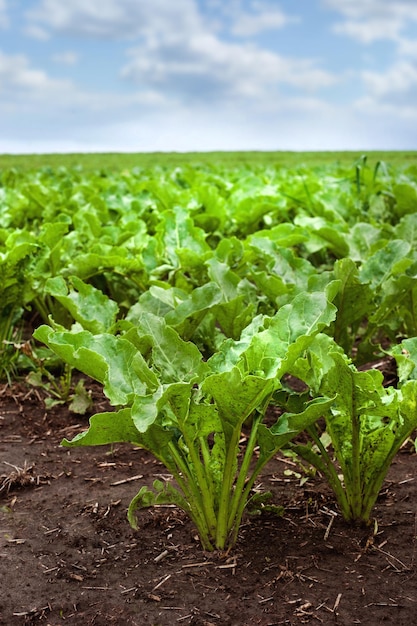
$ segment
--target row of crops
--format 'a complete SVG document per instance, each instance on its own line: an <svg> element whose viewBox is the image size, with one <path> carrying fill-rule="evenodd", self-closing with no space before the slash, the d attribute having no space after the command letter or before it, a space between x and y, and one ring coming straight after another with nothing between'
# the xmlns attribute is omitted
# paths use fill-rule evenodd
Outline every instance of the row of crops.
<svg viewBox="0 0 417 626"><path fill-rule="evenodd" d="M205 550L223 549L234 544L244 510L264 507L267 496L253 489L260 472L279 449L286 448L327 478L345 520L368 522L391 460L417 427L417 168L392 168L380 161L371 169L364 158L349 167L333 166L286 169L260 165L227 168L219 165L188 165L172 168L135 168L119 173L44 168L27 174L11 169L1 172L0 201L0 270L2 293L0 304L0 370L4 380L24 375L33 384L43 384L59 399L69 394L71 372L77 369L100 382L115 411L92 416L89 429L63 445L92 445L126 441L147 449L163 462L176 481L156 481L152 490L144 486L130 504L128 518L135 527L137 508L164 503L177 504L193 519ZM387 387L380 371L367 365L388 356L396 360L398 384Z"/></svg>

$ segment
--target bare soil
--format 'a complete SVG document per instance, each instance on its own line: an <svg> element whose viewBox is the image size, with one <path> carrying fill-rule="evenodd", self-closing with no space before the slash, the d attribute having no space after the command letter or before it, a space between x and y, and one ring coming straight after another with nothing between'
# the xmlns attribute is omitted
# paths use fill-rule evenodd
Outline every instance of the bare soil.
<svg viewBox="0 0 417 626"><path fill-rule="evenodd" d="M76 416L63 406L46 411L41 393L22 384L0 388L0 623L7 626L37 624L171 626L177 624L206 626L330 624L344 625L417 624L416 545L417 523L417 457L411 444L404 447L393 464L375 510L375 522L368 528L351 527L342 521L330 492L319 476L309 478L301 487L299 477L287 473L298 469L283 455L272 462L261 479L262 488L273 491L274 503L285 506L284 516L270 514L245 518L236 548L227 554L203 553L191 522L178 510L167 506L141 512L139 531L131 530L126 518L127 506L142 484L151 484L155 478L169 479L163 466L142 450L127 446L68 449L58 446L63 436L71 437L87 426L87 417ZM99 387L91 383L95 412L109 409Z"/></svg>

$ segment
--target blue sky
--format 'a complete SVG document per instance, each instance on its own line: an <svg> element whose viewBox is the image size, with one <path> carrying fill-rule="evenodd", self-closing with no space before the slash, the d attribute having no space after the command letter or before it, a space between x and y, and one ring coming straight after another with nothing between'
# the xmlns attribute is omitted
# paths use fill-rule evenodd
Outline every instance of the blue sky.
<svg viewBox="0 0 417 626"><path fill-rule="evenodd" d="M417 0L65 0L0 0L0 153L112 151L299 150L340 150L417 149Z"/></svg>

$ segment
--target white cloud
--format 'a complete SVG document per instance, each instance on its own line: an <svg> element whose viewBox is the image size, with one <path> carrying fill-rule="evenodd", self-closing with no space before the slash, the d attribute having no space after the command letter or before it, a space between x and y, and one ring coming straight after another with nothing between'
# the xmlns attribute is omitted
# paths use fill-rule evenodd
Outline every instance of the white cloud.
<svg viewBox="0 0 417 626"><path fill-rule="evenodd" d="M399 39L401 30L403 25L401 19L388 19L385 17L376 17L363 21L348 20L342 23L339 23L334 26L334 32L341 34L350 36L362 43L367 44L373 43L374 41L386 39L395 41Z"/></svg>
<svg viewBox="0 0 417 626"><path fill-rule="evenodd" d="M123 111L146 111L156 107L163 112L168 104L161 94L149 89L133 93L103 92L84 91L70 80L53 78L44 71L32 66L28 58L24 55L6 55L0 51L0 110L30 116L32 120L70 114L77 115L82 119L94 123L96 115L108 118Z"/></svg>
<svg viewBox="0 0 417 626"><path fill-rule="evenodd" d="M385 73L381 73L366 71L362 71L362 78L367 89L374 98L384 98L399 94L407 94L415 87L417 87L417 65L404 60L396 63L389 68Z"/></svg>
<svg viewBox="0 0 417 626"><path fill-rule="evenodd" d="M400 55L410 57L417 57L417 39L413 40L406 38L402 38L398 43L398 51Z"/></svg>
<svg viewBox="0 0 417 626"><path fill-rule="evenodd" d="M139 48L131 50L131 61L124 67L122 75L139 85L168 93L186 101L212 102L225 97L263 98L274 93L279 85L286 84L307 91L315 90L336 83L337 77L315 66L314 62L310 60L289 59L251 45L222 42L214 34L199 32L186 39L173 35L161 38L154 37Z"/></svg>
<svg viewBox="0 0 417 626"><path fill-rule="evenodd" d="M243 10L239 10L232 25L231 32L235 35L246 37L258 34L265 31L281 29L291 23L298 22L299 18L285 14L281 9L258 1L251 4L252 11L248 12Z"/></svg>
<svg viewBox="0 0 417 626"><path fill-rule="evenodd" d="M60 53L54 54L52 57L53 61L60 64L71 66L76 65L79 59L79 55L72 51L68 51Z"/></svg>
<svg viewBox="0 0 417 626"><path fill-rule="evenodd" d="M41 39L66 36L90 39L124 40L129 42L128 59L119 75L130 84L133 92L91 93L81 89L69 81L56 81L43 72L32 67L26 58L20 58L20 68L16 75L25 71L42 77L45 88L36 90L26 87L26 98L18 98L12 87L12 77L8 78L10 103L14 94L20 108L23 101L31 115L64 120L58 129L63 149L77 139L65 129L73 128L83 149L135 149L139 150L176 149L228 149L262 149L262 142L269 141L268 148L280 147L279 139L273 137L263 120L273 120L279 133L283 132L285 125L280 117L293 117L293 135L299 133L300 120L311 115L318 120L326 118L330 108L316 95L322 88L326 88L344 79L326 71L312 58L289 58L244 41L231 41L221 37L228 28L243 37L271 28L280 28L294 19L285 15L272 2L254 1L244 11L240 0L223 3L216 14L221 17L222 29L200 11L197 0L155 0L148 2L132 0L75 0L65 3L60 0L40 0L26 14L31 35ZM72 52L54 56L54 61L70 63L77 61ZM53 146L53 128L45 139ZM111 119L123 119L121 124L111 124ZM253 17L253 24L248 21L248 10ZM292 95L284 93L289 86Z"/></svg>
<svg viewBox="0 0 417 626"><path fill-rule="evenodd" d="M6 55L0 51L0 92L2 98L9 97L14 100L24 94L28 94L38 97L46 97L53 91L59 92L63 89L69 89L71 86L68 81L50 78L44 71L37 69L31 67L29 61L25 55Z"/></svg>
<svg viewBox="0 0 417 626"><path fill-rule="evenodd" d="M177 0L173 2L165 0L153 0L152 3L135 0L74 0L65 4L59 0L40 0L36 7L27 11L26 16L29 21L28 32L37 38L45 37L46 31L79 36L113 39L128 39L158 35L169 36L173 33L191 34L196 31L207 30L216 25L219 27L220 22L211 22L203 18L199 10L196 0ZM274 30L292 22L299 21L297 17L289 16L275 6L260 0L253 0L249 12L241 8L241 0L235 0L217 7L217 15L227 16L231 21L231 31L240 36L250 36L266 30Z"/></svg>
<svg viewBox="0 0 417 626"><path fill-rule="evenodd" d="M345 20L334 25L334 32L350 36L362 43L368 44L378 40L391 40L400 44L404 36L403 32L408 27L410 23L417 22L417 4L415 0L401 0L397 1L387 0L322 0L323 5L343 15Z"/></svg>
<svg viewBox="0 0 417 626"><path fill-rule="evenodd" d="M172 106L168 115L160 115L156 112L128 120L121 117L116 121L90 124L87 129L85 124L60 125L59 129L46 127L42 136L24 130L19 133L2 132L0 136L0 153L11 152L19 153L34 152L179 151L242 150L329 150L412 149L413 145L407 124L391 115L375 116L371 110L361 110L359 116L348 107L336 107L313 101L306 107L305 101L292 99L278 104L276 108L261 116L258 111L244 110L207 109L203 111Z"/></svg>
<svg viewBox="0 0 417 626"><path fill-rule="evenodd" d="M163 0L153 0L149 2L134 0L74 0L65 3L60 0L41 0L36 7L25 12L31 26L68 35L110 39L129 39L145 36L151 36L155 33L169 33L173 30L181 32L191 32L199 20L198 12L193 0L177 0L170 2Z"/></svg>
<svg viewBox="0 0 417 626"><path fill-rule="evenodd" d="M199 10L196 0L155 0L151 3L134 0L75 0L64 4L61 0L41 0L35 8L27 12L31 27L59 34L135 40L135 45L129 52L130 61L121 69L121 76L145 92L165 94L183 102L218 102L220 98L262 98L275 95L278 85L286 84L301 90L311 91L334 84L338 78L321 68L312 59L291 59L244 42L233 43L223 40ZM254 34L265 28L277 28L292 19L266 1L254 0L251 5L251 13L243 12L240 2L232 2L223 12L231 11L234 30L242 35Z"/></svg>
<svg viewBox="0 0 417 626"><path fill-rule="evenodd" d="M388 114L402 119L411 118L417 119L417 107L415 103L417 102L417 64L405 60L399 60L382 73L367 71L363 71L361 75L366 91L365 96L356 101L355 105L357 109L373 111L374 115Z"/></svg>
<svg viewBox="0 0 417 626"><path fill-rule="evenodd" d="M28 24L23 30L26 35L34 39L41 41L46 41L50 39L50 35L46 29L36 24Z"/></svg>
<svg viewBox="0 0 417 626"><path fill-rule="evenodd" d="M373 126L378 118L385 124L386 136L390 134L387 132L388 124L392 129L391 133L394 135L389 138L392 142L397 143L397 147L393 147L392 149L404 149L415 150L415 134L410 127L412 123L414 128L417 120L417 110L415 106L407 101L399 103L382 102L370 96L366 96L357 100L354 104L354 109L361 114L365 113L369 116L370 122ZM395 141L394 136L399 133L395 126L402 127L404 123L408 124L402 138L409 147L404 147L405 143L401 143L401 141ZM384 146L381 142L382 149L386 150L391 148Z"/></svg>
<svg viewBox="0 0 417 626"><path fill-rule="evenodd" d="M7 28L9 25L9 21L7 13L7 9L6 0L0 0L0 28Z"/></svg>
<svg viewBox="0 0 417 626"><path fill-rule="evenodd" d="M13 28L26 27L26 33L45 44L17 37L26 55L0 54L0 152L13 152L201 150L235 150L402 149L415 147L417 136L417 63L417 38L412 35L417 23L417 0L307 0L295 3L273 0L46 0L0 0L0 27L5 25L6 8L13 6ZM294 28L294 40L285 37L286 49L293 45L293 57L280 54L280 32L296 23L297 17L287 13L308 5L312 21L324 17L315 36L324 36L329 14L337 24L337 32L347 34L334 54L332 65L337 68L339 51L345 60L355 42L371 43L381 38L394 43L398 53L384 70L385 53L379 58L368 50L370 72L358 67L335 75L315 57L314 39L296 37L296 33L306 33L307 23ZM94 62L102 85L107 80L108 90L95 91L74 81L59 78L67 70L61 65L78 63L74 50L90 63L79 64L70 72L86 82ZM258 36L267 31L277 33L272 48L267 49ZM50 63L41 68L30 57L41 50ZM107 59L114 52L118 61L120 84L116 82L115 58ZM62 51L62 41L70 40L68 52ZM328 10L326 14L316 11L319 4Z"/></svg>
<svg viewBox="0 0 417 626"><path fill-rule="evenodd" d="M414 40L410 33L417 30L417 0L322 0L323 5L341 14L345 20L336 23L333 31L349 36L363 44L370 44L379 40L391 41L396 47L396 60L389 66L379 71L364 70L357 72L364 88L364 95L354 100L354 108L359 114L387 120L387 126L394 128L394 119L415 123L417 116L417 65L412 59L417 57L417 36ZM409 129L410 138L415 134Z"/></svg>
<svg viewBox="0 0 417 626"><path fill-rule="evenodd" d="M361 76L365 89L365 95L354 103L355 109L361 112L365 112L375 117L381 118L385 116L387 119L408 121L412 120L414 125L417 119L417 68L417 64L403 59L394 63L384 72L362 71ZM413 134L411 128L409 130L411 137Z"/></svg>
<svg viewBox="0 0 417 626"><path fill-rule="evenodd" d="M322 4L327 7L339 12L349 19L359 20L364 18L381 17L389 18L396 17L400 17L403 19L416 19L417 11L415 0L322 0Z"/></svg>

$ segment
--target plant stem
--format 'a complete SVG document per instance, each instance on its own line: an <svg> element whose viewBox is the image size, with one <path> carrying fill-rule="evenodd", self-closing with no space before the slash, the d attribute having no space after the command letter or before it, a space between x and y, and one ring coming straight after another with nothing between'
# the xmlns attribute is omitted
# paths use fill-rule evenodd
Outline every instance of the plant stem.
<svg viewBox="0 0 417 626"><path fill-rule="evenodd" d="M43 301L40 297L36 297L34 300L34 305L38 311L44 323L49 325L49 312Z"/></svg>
<svg viewBox="0 0 417 626"><path fill-rule="evenodd" d="M208 483L208 487L210 491L211 497L214 503L214 487L213 478L212 474L210 470L210 450L207 441L204 437L199 437L200 449L203 461L204 466L206 470L206 474Z"/></svg>
<svg viewBox="0 0 417 626"><path fill-rule="evenodd" d="M235 479L235 465L238 453L238 449L241 423L239 423L232 432L227 450L226 459L223 471L223 481L220 495L215 544L218 549L224 549L226 544L227 538L229 532L228 523L229 517L228 513L233 483Z"/></svg>
<svg viewBox="0 0 417 626"><path fill-rule="evenodd" d="M246 449L235 486L230 508L228 523L228 529L231 530L236 525L238 525L240 520L236 518L240 503L243 496L245 484L249 471L250 463L253 457L253 453L257 439L257 432L258 426L262 419L263 415L259 415L254 418L249 439L246 445ZM243 506L241 515L242 515L246 501L245 501Z"/></svg>
<svg viewBox="0 0 417 626"><path fill-rule="evenodd" d="M178 468L178 472L173 472L175 478L186 499L189 503L190 507L188 513L193 520L197 528L201 542L204 548L211 551L213 548L210 537L213 536L204 514L204 500L186 461L183 459L181 454L177 447L170 441L169 449ZM161 459L166 466L165 460Z"/></svg>
<svg viewBox="0 0 417 626"><path fill-rule="evenodd" d="M324 462L324 470L330 485L334 492L343 516L346 520L350 519L350 509L346 494L332 461L317 432L317 428L314 424L306 429L309 434L319 449L320 455Z"/></svg>
<svg viewBox="0 0 417 626"><path fill-rule="evenodd" d="M208 472L205 472L205 468L195 447L195 442L190 438L188 436L186 427L181 428L184 439L187 446L195 476L195 478L190 471L190 481L195 482L196 478L196 492L200 494L199 490L200 488L201 494L199 498L200 502L200 508L203 512L207 523L210 536L214 537L215 535L218 522L214 511L212 494L206 479Z"/></svg>
<svg viewBox="0 0 417 626"><path fill-rule="evenodd" d="M346 489L349 499L349 504L353 520L360 519L363 501L361 474L360 445L360 417L357 412L355 393L352 393L351 417L352 427L352 473L351 477L345 475L345 481ZM353 389L355 389L353 379L353 373L352 376Z"/></svg>

